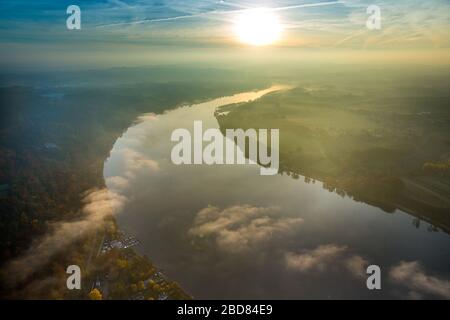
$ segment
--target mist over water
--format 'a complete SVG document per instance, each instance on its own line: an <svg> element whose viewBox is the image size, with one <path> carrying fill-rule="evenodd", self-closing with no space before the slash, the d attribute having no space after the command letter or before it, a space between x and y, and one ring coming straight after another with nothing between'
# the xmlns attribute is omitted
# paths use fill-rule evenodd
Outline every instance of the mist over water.
<svg viewBox="0 0 450 320"><path fill-rule="evenodd" d="M275 86L266 90L243 93L169 111L159 115L145 114L117 140L105 165L104 172L108 188L128 198L127 204L118 218L119 226L139 239L142 244L137 250L146 255L170 277L180 283L185 290L196 298L221 299L230 298L273 299L324 298L395 298L417 293L447 298L450 257L448 253L450 239L443 232L428 232L425 227L414 228L411 216L398 210L391 215L378 208L327 191L319 181L313 183L283 175L261 176L257 165L176 166L169 160L173 144L170 140L172 130L179 128L192 129L194 121L202 120L204 130L219 127L213 112L219 107L256 100L269 93L288 88L281 86ZM383 290L375 292L366 288L366 268L370 263L381 266ZM437 283L437 289L429 289L416 279L428 276Z"/></svg>

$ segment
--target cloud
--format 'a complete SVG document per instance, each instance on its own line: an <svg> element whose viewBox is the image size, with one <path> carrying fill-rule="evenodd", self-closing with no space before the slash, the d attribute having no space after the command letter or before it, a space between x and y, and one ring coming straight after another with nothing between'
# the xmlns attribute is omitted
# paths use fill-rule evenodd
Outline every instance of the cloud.
<svg viewBox="0 0 450 320"><path fill-rule="evenodd" d="M148 18L129 21L117 22L115 23L98 25L97 27L113 27L129 25L136 25L148 23L168 22L172 21L188 19L202 19L202 18L222 20L221 16L226 15L232 15L244 12L253 9L261 7L259 4L247 5L242 5L223 2L218 2L217 8L209 9L203 7L197 3L194 7L187 8L186 6L176 8L177 11L180 11L184 13L168 17ZM294 3L285 6L271 7L266 7L267 10L274 11L289 11L297 9L335 5L340 4L340 1L323 1L319 2L314 2L302 4ZM222 5L236 8L234 9L222 9ZM211 5L209 2L208 7Z"/></svg>
<svg viewBox="0 0 450 320"><path fill-rule="evenodd" d="M139 116L136 122L138 123L142 123L145 122L158 120L158 115L154 113L149 113Z"/></svg>
<svg viewBox="0 0 450 320"><path fill-rule="evenodd" d="M350 272L354 277L365 277L366 273L366 268L369 264L367 260L360 256L356 255L351 255L347 246L341 246L334 244L320 245L316 248L311 250L304 250L300 253L287 252L285 255L285 263L287 269L303 273L314 272L322 272L337 267L343 268Z"/></svg>
<svg viewBox="0 0 450 320"><path fill-rule="evenodd" d="M67 248L70 244L86 235L88 232L93 231L104 225L104 218L120 212L126 202L126 198L118 194L105 189L94 189L85 194L83 200L84 205L82 211L84 215L82 219L75 221L54 223L52 226L52 231L42 238L38 240L28 249L26 253L8 264L5 269L5 275L7 275L6 283L12 287L26 280L32 275L46 265L54 255Z"/></svg>
<svg viewBox="0 0 450 320"><path fill-rule="evenodd" d="M241 252L246 250L273 237L282 235L297 229L303 222L302 218L284 217L280 216L280 208L276 207L255 207L248 205L237 205L222 210L217 207L209 206L201 210L197 215L194 221L194 225L188 232L190 236L201 238L207 237L213 239L219 248L231 252Z"/></svg>
<svg viewBox="0 0 450 320"><path fill-rule="evenodd" d="M130 183L129 180L121 176L112 176L114 177L110 177L106 178L106 183L109 189L114 191L117 192L121 192L125 190L129 187Z"/></svg>
<svg viewBox="0 0 450 320"><path fill-rule="evenodd" d="M448 45L449 41L447 36L449 28L448 11L450 8L448 1L442 0L432 0L424 2L419 0L397 1L377 1L376 5L380 6L382 19L382 29L376 32L370 32L365 26L368 16L365 10L373 2L369 1L349 0L343 0L342 3L351 11L348 15L348 19L343 21L351 26L360 28L355 29L337 44L340 45L350 40L357 45L368 46L389 47L401 45L414 45L418 46L431 45L434 47L440 47Z"/></svg>
<svg viewBox="0 0 450 320"><path fill-rule="evenodd" d="M285 260L286 258L286 265L288 269L296 270L302 272L306 272L314 269L315 270L323 271L327 268L329 264L334 262L337 257L341 256L343 252L347 251L347 246L337 246L332 244L330 245L322 245L312 250L305 250L302 254L298 254L290 252L286 253Z"/></svg>
<svg viewBox="0 0 450 320"><path fill-rule="evenodd" d="M156 172L160 170L159 163L151 159L147 158L139 152L128 148L126 148L119 151L122 155L125 168L125 176L129 178L134 178L137 171L141 169L147 169L151 172Z"/></svg>
<svg viewBox="0 0 450 320"><path fill-rule="evenodd" d="M52 257L61 252L76 241L84 237L89 233L103 226L105 222L105 218L119 213L127 202L127 198L122 193L130 186L130 179L134 178L137 170L144 169L154 172L159 170L159 166L157 162L145 157L140 153L131 149L123 149L119 151L123 154L124 168L125 173L124 176L115 176L107 178L106 183L109 189L93 189L88 191L82 195L82 201L83 205L82 210L83 216L79 220L73 221L64 221L51 224L50 227L51 231L46 235L34 242L31 246L23 255L8 263L5 269L5 283L11 287L15 286L29 280L33 274L37 272L51 261ZM34 286L39 285L35 283Z"/></svg>
<svg viewBox="0 0 450 320"><path fill-rule="evenodd" d="M421 298L427 295L446 299L450 299L450 281L436 276L427 275L418 261L409 262L401 261L400 263L390 269L389 275L392 280L405 287L409 290L409 296L412 298Z"/></svg>
<svg viewBox="0 0 450 320"><path fill-rule="evenodd" d="M366 278L367 276L366 270L369 265L369 261L362 257L357 255L354 255L347 259L345 259L344 263L349 272L356 277L361 278Z"/></svg>

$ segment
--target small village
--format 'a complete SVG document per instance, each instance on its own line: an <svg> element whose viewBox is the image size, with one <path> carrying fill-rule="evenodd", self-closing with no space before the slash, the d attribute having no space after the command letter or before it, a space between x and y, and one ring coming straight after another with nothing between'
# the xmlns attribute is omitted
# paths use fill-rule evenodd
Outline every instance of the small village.
<svg viewBox="0 0 450 320"><path fill-rule="evenodd" d="M189 298L176 283L169 281L162 270L156 269L148 260L148 259L137 254L133 248L141 243L138 239L132 236L127 236L123 231L118 231L114 237L106 236L102 239L97 258L100 270L93 276L89 294L89 298L93 300L123 299L134 300L169 300L181 297L185 298Z"/></svg>

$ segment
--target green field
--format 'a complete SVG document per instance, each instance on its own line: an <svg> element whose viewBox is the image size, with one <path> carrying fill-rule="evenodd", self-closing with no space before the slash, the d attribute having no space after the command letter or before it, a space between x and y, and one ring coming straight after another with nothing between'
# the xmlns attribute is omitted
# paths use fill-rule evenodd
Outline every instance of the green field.
<svg viewBox="0 0 450 320"><path fill-rule="evenodd" d="M386 72L383 76L378 72L336 74L321 78L326 80L290 80L296 87L290 90L269 95L258 101L241 105L224 107L231 112L218 118L221 128L276 128L280 129L280 170L298 179L300 174L308 180L321 180L327 189L382 208L390 213L399 208L425 219L447 231L450 229L450 112L448 104L449 94L446 90L450 81L440 71L416 72L410 70L406 72Z"/></svg>

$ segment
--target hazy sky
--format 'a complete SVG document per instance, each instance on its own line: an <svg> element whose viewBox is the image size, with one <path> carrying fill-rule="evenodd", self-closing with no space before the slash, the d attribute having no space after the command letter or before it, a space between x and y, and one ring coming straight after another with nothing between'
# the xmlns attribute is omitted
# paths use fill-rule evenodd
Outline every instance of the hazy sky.
<svg viewBox="0 0 450 320"><path fill-rule="evenodd" d="M403 0L391 1L371 0L367 1L349 0L333 1L319 0L232 0L228 1L206 0L104 0L100 1L82 0L1 0L0 5L0 57L4 66L24 66L42 63L60 65L73 63L95 65L109 60L111 64L128 64L134 62L163 62L171 57L196 57L201 60L208 50L239 55L238 50L246 50L237 40L233 30L234 21L242 10L263 7L271 9L283 26L282 38L274 47L318 52L330 60L326 52L345 52L370 57L381 51L380 57L394 56L403 60L424 63L450 63L450 2L446 0ZM82 29L74 31L66 30L66 7L76 3L81 9ZM369 30L366 26L367 15L366 10L370 4L376 4L381 8L382 30Z"/></svg>

